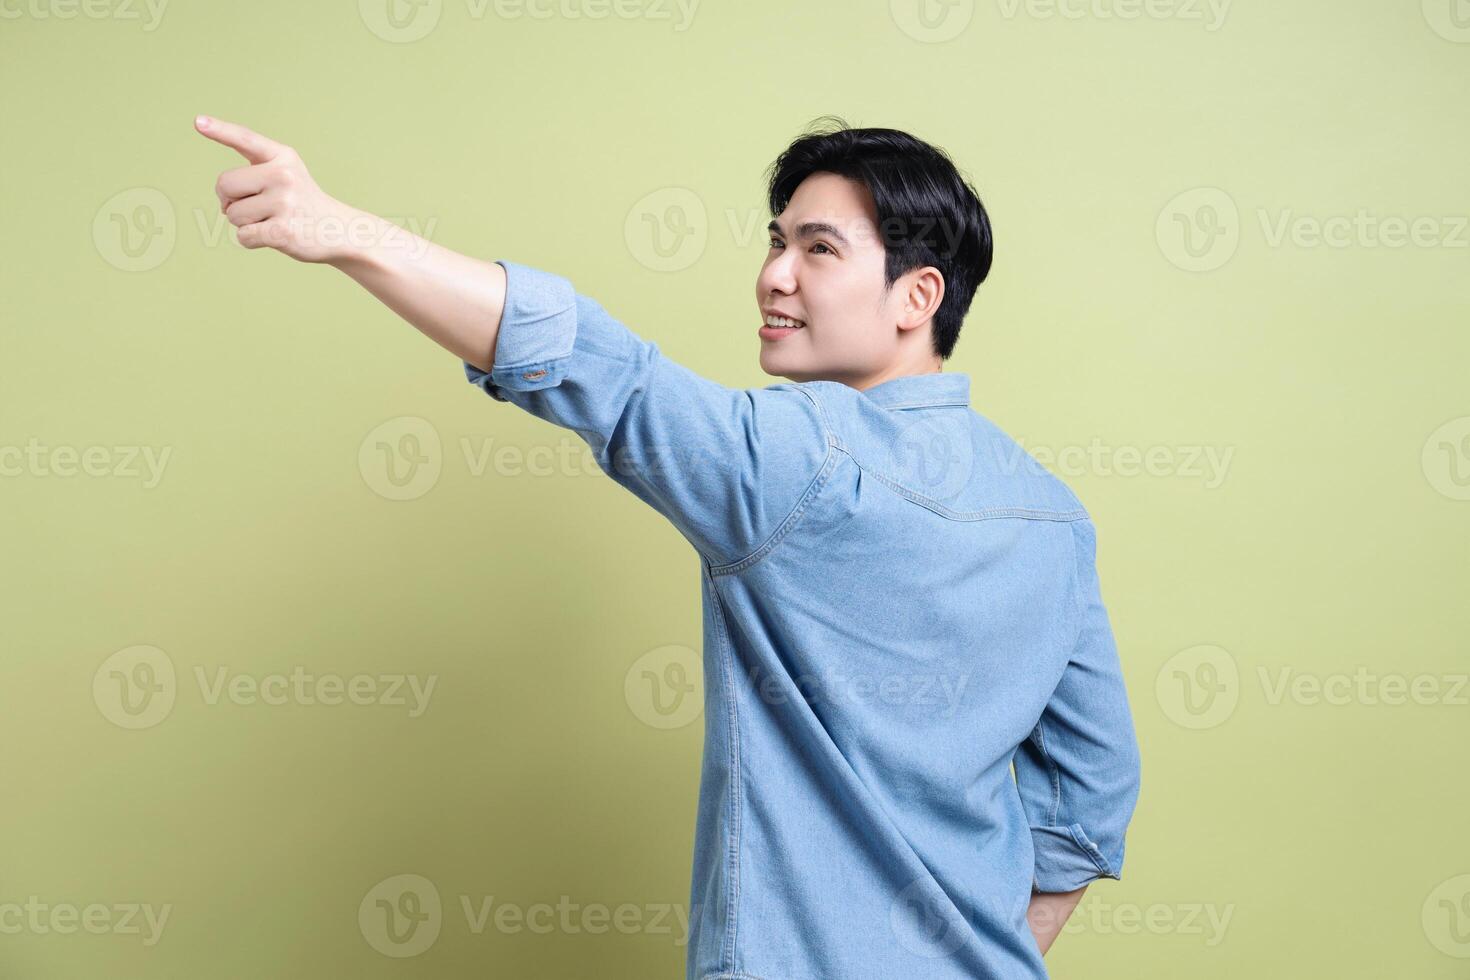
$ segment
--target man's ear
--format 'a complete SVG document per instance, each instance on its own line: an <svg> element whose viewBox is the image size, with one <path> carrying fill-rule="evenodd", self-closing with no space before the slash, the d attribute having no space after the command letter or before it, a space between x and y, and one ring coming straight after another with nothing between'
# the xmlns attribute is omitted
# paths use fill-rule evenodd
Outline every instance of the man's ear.
<svg viewBox="0 0 1470 980"><path fill-rule="evenodd" d="M900 311L898 326L902 329L913 329L932 319L936 313L943 299L945 287L943 276L937 268L930 266L915 271L904 277L908 282L904 290L905 296L904 309Z"/></svg>

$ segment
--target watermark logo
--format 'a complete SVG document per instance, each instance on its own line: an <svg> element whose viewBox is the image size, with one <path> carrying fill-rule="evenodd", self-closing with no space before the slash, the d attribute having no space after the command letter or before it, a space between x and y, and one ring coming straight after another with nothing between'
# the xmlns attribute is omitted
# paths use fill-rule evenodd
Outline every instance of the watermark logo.
<svg viewBox="0 0 1470 980"><path fill-rule="evenodd" d="M94 216L92 230L93 241L98 254L113 267L126 272L146 271L161 265L172 254L177 238L177 221L172 203L164 193L152 187L134 187L118 192L101 205Z"/></svg>
<svg viewBox="0 0 1470 980"><path fill-rule="evenodd" d="M80 475L91 478L126 479L139 479L144 489L153 489L160 483L173 451L173 446L125 445L64 445L48 446L33 436L23 445L0 445L0 477L71 478Z"/></svg>
<svg viewBox="0 0 1470 980"><path fill-rule="evenodd" d="M1184 191L1172 198L1159 213L1156 223L1156 240L1165 258L1178 268L1193 272L1213 271L1225 265L1236 252L1240 237L1240 220L1237 206L1229 194L1219 188L1202 187Z"/></svg>
<svg viewBox="0 0 1470 980"><path fill-rule="evenodd" d="M939 501L951 500L968 485L973 471L975 454L969 413L949 412L917 412L901 429L890 448L890 461L900 480L922 494Z"/></svg>
<svg viewBox="0 0 1470 980"><path fill-rule="evenodd" d="M395 958L406 958L419 955L431 947L438 938L442 926L443 914L439 892L431 880L416 874L400 874L383 880L371 888L362 898L358 912L358 922L361 933L372 948L383 955Z"/></svg>
<svg viewBox="0 0 1470 980"><path fill-rule="evenodd" d="M905 34L921 43L941 43L959 36L971 23L974 13L974 0L890 0L889 7L890 15L896 26Z"/></svg>
<svg viewBox="0 0 1470 980"><path fill-rule="evenodd" d="M1239 700L1240 690L1239 669L1234 657L1222 647L1205 644L1191 647L1176 653L1163 664L1156 677L1155 688L1156 698L1164 713L1174 723L1189 729L1209 729L1224 723L1234 711Z"/></svg>
<svg viewBox="0 0 1470 980"><path fill-rule="evenodd" d="M1215 489L1224 484L1235 450L1235 446L1191 445L1109 445L1094 436L1088 445L1074 444L1057 447L1025 444L1023 440L995 442L997 461L1002 473L1012 474L1025 467L1038 474L1052 473L1065 478L1086 476L1132 478L1142 476L1158 478L1180 478L1198 481L1204 489Z"/></svg>
<svg viewBox="0 0 1470 980"><path fill-rule="evenodd" d="M1433 31L1441 37L1456 43L1470 43L1470 0L1422 0L1422 9L1425 20Z"/></svg>
<svg viewBox="0 0 1470 980"><path fill-rule="evenodd" d="M80 931L95 935L140 936L143 947L153 947L159 942L173 909L172 904L154 905L150 903L92 903L82 906L69 902L49 903L32 894L25 902L0 902L0 935L15 935L25 933L36 935L56 934L69 935Z"/></svg>
<svg viewBox="0 0 1470 980"><path fill-rule="evenodd" d="M80 17L93 21L108 20L123 22L138 21L144 33L151 33L159 26L170 0L8 0L0 3L0 21L24 18L67 21Z"/></svg>
<svg viewBox="0 0 1470 980"><path fill-rule="evenodd" d="M1079 905L1060 930L1067 935L1082 933L1130 935L1147 934L1199 937L1206 948L1218 946L1224 939L1236 907L1235 903L1153 903L1143 906L1132 903L1109 903L1099 898L1094 898Z"/></svg>
<svg viewBox="0 0 1470 980"><path fill-rule="evenodd" d="M1257 665L1254 672L1255 685L1246 685L1235 658L1227 651L1214 645L1199 645L1183 650L1167 660L1156 677L1156 698L1166 717L1182 727L1196 730L1216 727L1227 720L1247 691L1270 708L1287 704L1305 707L1326 706L1470 706L1470 673L1380 673L1360 664L1350 671L1315 673L1288 666Z"/></svg>
<svg viewBox="0 0 1470 980"><path fill-rule="evenodd" d="M700 682L701 674L698 654L687 646L674 644L656 648L642 655L629 668L624 677L624 697L629 708L640 721L656 729L673 729L685 727L701 715L703 710L703 696Z"/></svg>
<svg viewBox="0 0 1470 980"><path fill-rule="evenodd" d="M961 917L950 901L932 880L920 877L901 890L890 905L890 927L902 947L921 957L931 959L948 956L963 942L964 926L955 920Z"/></svg>
<svg viewBox="0 0 1470 980"><path fill-rule="evenodd" d="M1441 881L1427 896L1422 908L1422 924L1426 937L1436 949L1448 956L1464 959L1470 957L1470 874L1463 874Z"/></svg>
<svg viewBox="0 0 1470 980"><path fill-rule="evenodd" d="M664 187L656 190L639 199L629 210L625 220L624 233L626 245L634 259L648 269L658 272L671 272L683 270L694 264L704 253L709 238L709 224L704 203L695 191L682 187Z"/></svg>
<svg viewBox="0 0 1470 980"><path fill-rule="evenodd" d="M1074 21L1082 20L1109 21L1166 20L1202 24L1207 34L1217 31L1224 25L1232 0L997 0L1003 18L1010 20L1023 13L1030 18L1040 20L1060 19Z"/></svg>
<svg viewBox="0 0 1470 980"><path fill-rule="evenodd" d="M414 500L425 495L436 485L442 471L443 455L438 431L428 420L413 416L402 416L385 421L370 431L360 444L358 458L359 470L367 486L384 499L398 501Z"/></svg>
<svg viewBox="0 0 1470 980"><path fill-rule="evenodd" d="M149 728L158 724L168 717L174 706L177 694L176 672L171 658L161 649L148 645L136 645L116 651L99 666L93 677L93 699L101 714L109 721L122 728L135 730Z"/></svg>
<svg viewBox="0 0 1470 980"><path fill-rule="evenodd" d="M799 700L810 706L833 704L879 707L885 717L893 718L901 715L932 714L945 718L952 718L963 703L971 677L969 672L951 674L931 671L862 670L849 666L797 671L793 673L770 671L753 664L743 675L753 693L765 704L782 705Z"/></svg>
<svg viewBox="0 0 1470 980"><path fill-rule="evenodd" d="M427 711L438 681L438 674L355 674L313 673L298 665L288 673L272 673L258 676L232 670L223 665L209 669L197 664L192 671L202 702L210 707L226 703L236 706L333 706L348 705L406 709L409 718L419 718ZM181 688L173 659L158 647L139 645L120 650L107 657L94 674L92 687L93 701L103 717L120 727L134 730L154 727L170 716Z"/></svg>
<svg viewBox="0 0 1470 980"><path fill-rule="evenodd" d="M1462 416L1445 423L1430 434L1423 447L1421 457L1422 469L1431 487L1445 497L1455 500L1470 500L1470 416Z"/></svg>
<svg viewBox="0 0 1470 980"><path fill-rule="evenodd" d="M409 43L422 39L435 29L439 22L442 11L442 0L358 0L359 16L372 34L389 43Z"/></svg>

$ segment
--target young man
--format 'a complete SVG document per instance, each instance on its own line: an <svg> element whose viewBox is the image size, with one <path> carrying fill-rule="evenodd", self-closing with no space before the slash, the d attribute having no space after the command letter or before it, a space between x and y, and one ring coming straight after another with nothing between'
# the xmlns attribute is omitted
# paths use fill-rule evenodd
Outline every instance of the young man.
<svg viewBox="0 0 1470 980"><path fill-rule="evenodd" d="M217 195L242 244L337 267L462 361L468 379L493 397L581 435L606 473L670 520L699 553L704 617L705 741L691 895L689 980L808 980L1047 977L1042 957L1091 880L1119 877L1140 778L1140 759L1120 666L1095 571L1095 528L1076 497L970 405L969 376L941 371L992 256L990 225L979 198L941 151L898 130L837 128L800 137L772 164L770 248L755 282L761 369L791 381L748 390L727 388L670 361L561 276L510 261L482 262L429 243L322 193L294 151L237 125L199 117L197 128L250 161L218 178Z"/></svg>

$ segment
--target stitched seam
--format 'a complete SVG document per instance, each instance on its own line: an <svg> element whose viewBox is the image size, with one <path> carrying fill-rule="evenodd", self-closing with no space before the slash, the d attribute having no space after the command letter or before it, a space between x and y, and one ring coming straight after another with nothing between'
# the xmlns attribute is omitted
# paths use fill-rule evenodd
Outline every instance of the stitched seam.
<svg viewBox="0 0 1470 980"><path fill-rule="evenodd" d="M1044 722L1038 718L1037 731L1037 742L1043 758L1045 759L1053 787L1053 800L1047 816L1046 826L1056 826L1058 821L1061 802L1061 789L1060 770L1045 745Z"/></svg>
<svg viewBox="0 0 1470 980"><path fill-rule="evenodd" d="M891 410L899 410L913 408L944 407L959 407L970 408L969 402L960 400L949 401L945 400L934 400L932 401L918 401L890 404L882 404L881 407Z"/></svg>
<svg viewBox="0 0 1470 980"><path fill-rule="evenodd" d="M739 561L711 567L711 575L722 576L740 572L764 558L795 528L803 514L820 493L834 470L838 456L836 446L830 444L822 466L793 510L764 544L745 558Z"/></svg>
<svg viewBox="0 0 1470 980"><path fill-rule="evenodd" d="M823 404L808 388L802 385L797 385L796 390L800 391L816 408L824 432L828 439L829 443L836 442L831 424Z"/></svg>
<svg viewBox="0 0 1470 980"><path fill-rule="evenodd" d="M730 728L729 749L731 770L730 791L730 827L727 840L727 860L729 864L727 894L726 934L722 945L721 960L729 963L730 971L736 968L738 918L737 914L740 890L740 865L743 777L740 762L740 749L738 705L731 661L731 641L721 598L713 577L708 576L707 585L711 593L720 643L720 662L728 700L727 714Z"/></svg>
<svg viewBox="0 0 1470 980"><path fill-rule="evenodd" d="M1019 507L995 507L972 511L956 511L937 501L916 492L879 472L865 468L854 460L862 471L907 498L947 518L958 521L973 521L1003 518L1016 518L1070 522L1081 520L1087 517L1087 510L1056 511Z"/></svg>
<svg viewBox="0 0 1470 980"><path fill-rule="evenodd" d="M1082 598L1083 588L1081 570L1082 554L1077 541L1078 528L1083 525L1074 525L1072 529L1072 541L1074 557L1074 599L1078 616L1078 626L1077 633L1073 643L1073 651L1080 642L1082 629L1085 625L1086 607Z"/></svg>
<svg viewBox="0 0 1470 980"><path fill-rule="evenodd" d="M817 412L819 424L828 444L828 448L822 464L793 508L766 540L745 558L721 563L711 556L706 556L713 574L720 575L736 572L759 560L765 553L774 548L791 528L808 501L809 496L819 490L827 475L832 462L832 446L837 443L822 405L810 393L800 386L792 386L799 391L813 404Z"/></svg>

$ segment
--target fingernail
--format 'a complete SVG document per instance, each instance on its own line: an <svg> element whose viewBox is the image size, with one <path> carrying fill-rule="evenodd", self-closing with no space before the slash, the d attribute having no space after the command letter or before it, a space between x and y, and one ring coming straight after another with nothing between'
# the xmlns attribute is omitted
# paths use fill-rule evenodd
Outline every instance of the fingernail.
<svg viewBox="0 0 1470 980"><path fill-rule="evenodd" d="M196 117L196 125L201 128L207 127L211 121L209 117L202 115Z"/></svg>

